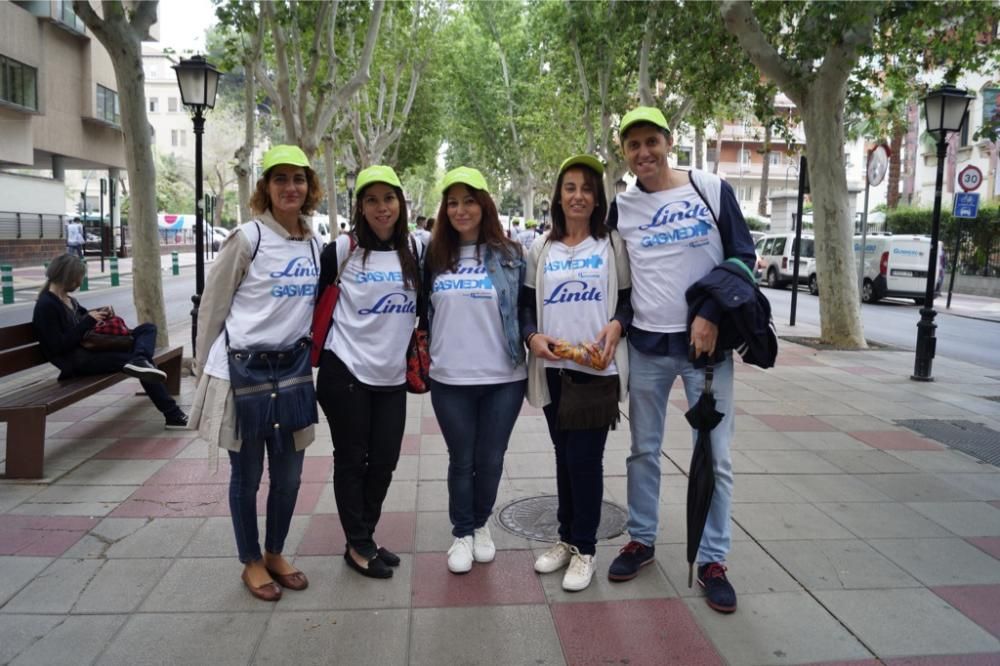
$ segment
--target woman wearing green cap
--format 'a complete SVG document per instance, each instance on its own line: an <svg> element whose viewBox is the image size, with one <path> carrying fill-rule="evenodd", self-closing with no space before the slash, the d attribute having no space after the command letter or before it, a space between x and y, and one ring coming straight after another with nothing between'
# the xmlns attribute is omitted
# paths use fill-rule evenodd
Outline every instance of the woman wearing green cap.
<svg viewBox="0 0 1000 666"><path fill-rule="evenodd" d="M238 227L225 241L214 262L199 307L194 369L199 379L190 421L202 438L228 451L231 465L229 502L240 561L245 565L241 579L255 597L272 602L281 598L282 588L301 590L308 586L306 577L281 556L299 490L304 450L314 440L314 425L282 431L280 422L264 436L246 427L253 414L236 403L232 389L228 350L289 350L309 335L320 246L309 225L309 217L322 197L322 190L304 152L296 146L278 145L264 153L262 171L249 204L256 218ZM258 540L256 499L267 452L269 475L266 530L263 555ZM293 422L316 422L315 399L293 388L287 397L312 412Z"/></svg>
<svg viewBox="0 0 1000 666"><path fill-rule="evenodd" d="M452 573L467 573L475 562L491 562L496 555L488 524L496 498L505 454L514 423L523 402L526 375L524 347L520 337L517 304L525 267L520 244L506 237L483 176L475 169L460 167L447 173L442 184L442 199L429 251L424 283L429 296L431 401L449 452L448 484L449 512L455 541L448 552L447 566Z"/></svg>
<svg viewBox="0 0 1000 666"><path fill-rule="evenodd" d="M552 200L552 228L536 240L530 249L522 305L523 332L529 348L528 399L533 406L543 409L555 450L558 503L559 541L535 560L535 571L548 574L566 567L561 587L570 592L588 588L594 573L597 536L603 492L603 455L609 429L619 418L619 402L625 400L628 377L627 347L618 344L624 330L618 315L630 301L629 261L621 237L604 227L607 210L601 162L590 155L576 155L561 163Z"/></svg>
<svg viewBox="0 0 1000 666"><path fill-rule="evenodd" d="M416 302L420 276L419 259L424 249L409 236L405 198L398 177L390 167L376 164L361 171L356 179L357 194L351 234L339 236L322 254L320 288L339 282L341 291L321 357L316 395L330 425L334 451L333 483L338 512L346 539L345 564L365 576L388 579L401 559L376 543L374 535L401 448L406 414L405 352L416 322Z"/></svg>

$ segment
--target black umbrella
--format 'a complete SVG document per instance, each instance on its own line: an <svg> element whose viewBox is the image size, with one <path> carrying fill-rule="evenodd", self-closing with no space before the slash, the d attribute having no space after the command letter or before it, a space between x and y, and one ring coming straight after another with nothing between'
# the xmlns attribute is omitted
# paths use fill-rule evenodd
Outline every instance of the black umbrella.
<svg viewBox="0 0 1000 666"><path fill-rule="evenodd" d="M703 392L694 406L686 412L685 417L689 423L698 433L690 464L687 498L687 560L689 564L689 588L693 583L693 568L712 501L715 486L714 465L711 444L711 432L721 421L724 415L716 410L716 400L711 391L713 378L713 367L710 363L705 369L705 383Z"/></svg>

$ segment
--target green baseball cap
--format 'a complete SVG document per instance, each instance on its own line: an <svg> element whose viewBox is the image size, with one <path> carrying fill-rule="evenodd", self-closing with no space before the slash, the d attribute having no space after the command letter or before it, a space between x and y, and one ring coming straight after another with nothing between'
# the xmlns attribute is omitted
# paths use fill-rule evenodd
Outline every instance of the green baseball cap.
<svg viewBox="0 0 1000 666"><path fill-rule="evenodd" d="M299 146L289 145L275 145L266 152L262 159L262 169L265 173L273 167L277 165L284 164L302 167L311 167L306 155Z"/></svg>
<svg viewBox="0 0 1000 666"><path fill-rule="evenodd" d="M402 189L401 183L396 173L391 167L384 165L373 165L362 170L358 175L356 181L356 187L355 192L359 193L370 184L381 182Z"/></svg>
<svg viewBox="0 0 1000 666"><path fill-rule="evenodd" d="M478 170L468 167L461 166L451 170L445 174L441 184L440 189L443 195L452 185L459 184L463 184L475 189L488 192L488 187L485 178Z"/></svg>
<svg viewBox="0 0 1000 666"><path fill-rule="evenodd" d="M562 175L569 167L577 165L582 165L590 168L595 171L598 175L603 175L604 171L604 166L599 159L591 155L585 154L578 154L565 159L559 167L558 175Z"/></svg>
<svg viewBox="0 0 1000 666"><path fill-rule="evenodd" d="M670 129L665 118L660 110L654 107L650 107L640 106L630 111L623 117L620 125L619 134L620 138L624 136L629 127L637 123L644 122L649 123L661 128L670 134Z"/></svg>

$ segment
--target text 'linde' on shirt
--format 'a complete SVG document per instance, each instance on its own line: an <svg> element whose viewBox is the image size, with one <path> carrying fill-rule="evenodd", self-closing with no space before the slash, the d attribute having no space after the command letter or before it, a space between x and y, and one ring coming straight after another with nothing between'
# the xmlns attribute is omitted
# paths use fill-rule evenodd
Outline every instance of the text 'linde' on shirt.
<svg viewBox="0 0 1000 666"><path fill-rule="evenodd" d="M455 270L442 272L435 277L431 289L431 300L434 310L432 322L430 354L431 358L430 375L433 380L454 385L498 384L521 380L527 377L525 365L513 367L504 334L496 292L481 257L477 260L474 245L460 247L459 259Z"/></svg>
<svg viewBox="0 0 1000 666"><path fill-rule="evenodd" d="M285 349L309 334L319 272L317 264L320 255L318 245L314 240L293 240L283 237L263 224L251 222L239 226L240 232L256 253L241 284L235 293L225 325L233 349ZM228 362L225 351L225 331L212 344L205 368L206 374L229 381Z"/></svg>
<svg viewBox="0 0 1000 666"><path fill-rule="evenodd" d="M564 339L574 344L594 342L608 320L608 255L611 250L609 238L597 239L590 236L572 248L560 241L551 242L544 265L542 306L544 310L542 320L545 334L557 339ZM566 359L556 361L545 360L545 367L562 368L600 375L615 375L617 371L614 361L602 372Z"/></svg>
<svg viewBox="0 0 1000 666"><path fill-rule="evenodd" d="M416 322L416 290L404 288L403 274L396 249L370 252L367 261L363 263L364 249L356 247L346 264L340 277L341 292L324 348L336 354L354 376L363 383L373 386L397 386L405 383L405 352ZM337 238L339 256L345 256L350 241L346 234Z"/></svg>
<svg viewBox="0 0 1000 666"><path fill-rule="evenodd" d="M616 198L618 213L618 229L626 245L631 266L632 288L632 302L635 314L633 321L635 327L645 331L671 333L686 331L687 305L685 295L686 288L703 277L725 259L721 236L710 210L690 182L680 187L658 192L627 191Z"/></svg>

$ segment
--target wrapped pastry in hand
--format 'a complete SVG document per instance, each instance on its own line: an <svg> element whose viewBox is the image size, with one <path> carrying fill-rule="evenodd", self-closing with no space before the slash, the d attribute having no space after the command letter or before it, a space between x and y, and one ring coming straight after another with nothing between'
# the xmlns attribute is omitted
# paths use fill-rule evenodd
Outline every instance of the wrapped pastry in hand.
<svg viewBox="0 0 1000 666"><path fill-rule="evenodd" d="M581 343L575 345L564 339L558 339L555 344L550 347L552 352L558 356L565 359L571 360L578 364L590 367L597 370L605 370L609 364L603 360L603 356L601 348L595 343Z"/></svg>

